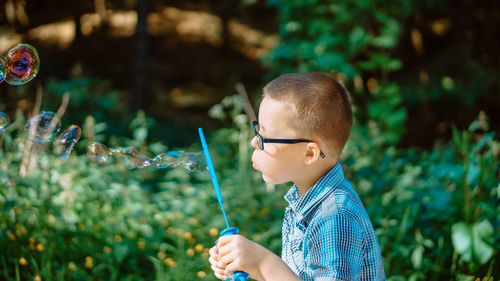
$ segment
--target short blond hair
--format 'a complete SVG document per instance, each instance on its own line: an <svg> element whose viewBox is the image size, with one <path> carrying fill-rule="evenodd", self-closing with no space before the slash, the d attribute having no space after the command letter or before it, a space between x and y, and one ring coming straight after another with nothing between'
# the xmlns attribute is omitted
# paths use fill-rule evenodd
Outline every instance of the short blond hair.
<svg viewBox="0 0 500 281"><path fill-rule="evenodd" d="M338 81L328 74L316 72L310 72L308 73L298 73L284 74L268 83L263 89L263 93L264 97L272 98L289 106L292 112L292 119L289 124L298 131L308 134L300 137L318 137L327 143L326 153L334 152L339 157L349 137L353 121L351 105L348 93L345 87Z"/></svg>

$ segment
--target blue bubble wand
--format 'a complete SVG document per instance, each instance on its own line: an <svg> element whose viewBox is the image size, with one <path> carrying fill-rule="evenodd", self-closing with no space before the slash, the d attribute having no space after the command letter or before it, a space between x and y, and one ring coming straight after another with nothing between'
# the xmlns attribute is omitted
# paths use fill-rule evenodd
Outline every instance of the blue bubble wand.
<svg viewBox="0 0 500 281"><path fill-rule="evenodd" d="M223 205L223 201L222 196L217 178L213 164L203 132L202 128L198 128L198 130L204 153L211 178L217 197L220 206L224 217L227 228L221 232L221 236L228 235L234 235L239 233L238 227L230 227L228 221L225 210ZM234 271L233 274L234 281L246 281L250 275L248 273L241 271ZM232 278L226 280L226 281L233 280Z"/></svg>

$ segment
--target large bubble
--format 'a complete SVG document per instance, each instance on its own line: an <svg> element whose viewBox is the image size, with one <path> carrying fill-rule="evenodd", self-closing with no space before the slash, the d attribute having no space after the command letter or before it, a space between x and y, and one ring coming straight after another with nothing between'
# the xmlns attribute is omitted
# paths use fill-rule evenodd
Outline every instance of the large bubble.
<svg viewBox="0 0 500 281"><path fill-rule="evenodd" d="M185 164L184 167L188 172L203 172L207 171L207 167L208 168L204 153L202 151L200 152L196 152L186 153L187 155L187 159Z"/></svg>
<svg viewBox="0 0 500 281"><path fill-rule="evenodd" d="M54 140L53 145L53 150L56 155L62 160L64 160L68 158L75 145L79 139L81 134L81 130L79 126L75 125L71 125L65 130Z"/></svg>
<svg viewBox="0 0 500 281"><path fill-rule="evenodd" d="M93 164L97 165L104 164L108 162L110 153L109 152L108 148L104 145L95 141L88 146L87 155L92 162Z"/></svg>
<svg viewBox="0 0 500 281"><path fill-rule="evenodd" d="M32 80L37 74L39 70L40 63L38 54L35 48L28 44L21 43L13 46L5 53L4 58L4 64L6 75L5 80L8 84L15 85L21 85L26 83Z"/></svg>
<svg viewBox="0 0 500 281"><path fill-rule="evenodd" d="M2 112L0 112L0 133L4 132L9 124L10 124L10 120L8 115L6 113Z"/></svg>
<svg viewBox="0 0 500 281"><path fill-rule="evenodd" d="M179 166L183 162L184 162L187 157L184 152L180 151L168 151L170 152L162 153L153 158L152 163L153 167L160 169L162 169L170 167L175 167Z"/></svg>
<svg viewBox="0 0 500 281"><path fill-rule="evenodd" d="M58 122L53 122L55 114L54 112L45 111L38 115L28 120L25 126L25 133L30 141L41 143L45 143L51 141L56 135L59 132L61 125L60 119L56 121Z"/></svg>

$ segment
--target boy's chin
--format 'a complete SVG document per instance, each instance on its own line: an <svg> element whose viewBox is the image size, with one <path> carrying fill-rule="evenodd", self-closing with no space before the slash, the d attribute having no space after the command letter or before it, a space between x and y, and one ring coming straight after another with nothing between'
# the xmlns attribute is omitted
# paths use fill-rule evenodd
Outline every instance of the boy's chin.
<svg viewBox="0 0 500 281"><path fill-rule="evenodd" d="M262 179L263 179L265 183L270 184L276 185L279 184L286 182L284 181L280 181L276 179L271 178L264 174L262 174Z"/></svg>

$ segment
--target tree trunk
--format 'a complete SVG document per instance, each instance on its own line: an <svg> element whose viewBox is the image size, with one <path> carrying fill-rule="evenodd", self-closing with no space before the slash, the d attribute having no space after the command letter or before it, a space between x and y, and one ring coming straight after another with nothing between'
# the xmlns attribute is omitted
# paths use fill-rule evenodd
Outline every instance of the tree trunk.
<svg viewBox="0 0 500 281"><path fill-rule="evenodd" d="M138 18L135 37L136 45L135 68L134 75L135 85L133 95L133 108L137 110L142 108L145 94L147 90L146 83L146 74L147 66L146 68L147 59L146 61L147 43L147 17L148 5L147 0L138 0L137 5L137 10Z"/></svg>

